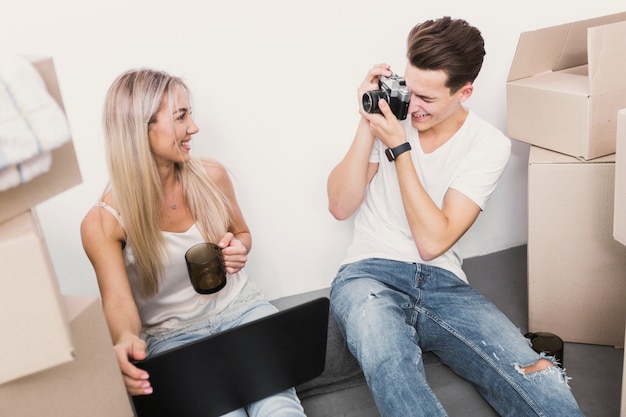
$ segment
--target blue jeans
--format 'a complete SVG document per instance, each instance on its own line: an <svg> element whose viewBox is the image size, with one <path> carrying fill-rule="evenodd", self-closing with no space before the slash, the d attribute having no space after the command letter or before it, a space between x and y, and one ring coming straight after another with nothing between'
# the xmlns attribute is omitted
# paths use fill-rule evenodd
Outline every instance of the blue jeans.
<svg viewBox="0 0 626 417"><path fill-rule="evenodd" d="M247 283L242 290L240 295L222 312L203 321L181 330L155 336L145 336L148 346L148 356L177 347L206 336L217 333L277 312L277 308L270 303L262 299L260 294L251 283ZM224 415L223 417L306 417L294 387Z"/></svg>
<svg viewBox="0 0 626 417"><path fill-rule="evenodd" d="M526 374L523 368L534 364L544 356L536 353L515 325L477 291L450 272L437 267L379 259L369 259L342 266L332 284L330 300L332 312L353 354L359 361L378 408L383 417L434 417L447 415L426 381L422 357L422 352L431 351L454 372L471 382L477 390L501 416L554 416L573 417L582 415L570 390L564 372L557 366Z"/></svg>

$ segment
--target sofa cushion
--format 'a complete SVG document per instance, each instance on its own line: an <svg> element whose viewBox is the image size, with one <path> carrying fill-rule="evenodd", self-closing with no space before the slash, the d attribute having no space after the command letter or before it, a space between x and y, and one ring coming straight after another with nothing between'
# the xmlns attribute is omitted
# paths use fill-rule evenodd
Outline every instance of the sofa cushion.
<svg viewBox="0 0 626 417"><path fill-rule="evenodd" d="M350 352L333 316L329 312L328 335L325 368L321 375L296 387L298 394L301 399L314 395L328 393L365 384L364 376L357 361ZM271 302L280 309L284 309L319 297L330 297L330 288L323 289L286 297Z"/></svg>
<svg viewBox="0 0 626 417"><path fill-rule="evenodd" d="M296 387L297 393L301 399L314 395L332 392L365 384L365 380L360 367L357 361L350 352L344 339L333 317L329 313L328 336L325 369L321 375L314 379Z"/></svg>
<svg viewBox="0 0 626 417"><path fill-rule="evenodd" d="M301 400L307 417L380 417L379 413L367 385L361 385L321 395L310 396Z"/></svg>

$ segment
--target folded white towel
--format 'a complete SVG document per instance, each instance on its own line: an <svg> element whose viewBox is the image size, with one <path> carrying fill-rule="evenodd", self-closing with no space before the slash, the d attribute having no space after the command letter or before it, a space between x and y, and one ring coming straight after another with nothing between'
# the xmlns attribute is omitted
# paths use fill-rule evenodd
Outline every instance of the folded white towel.
<svg viewBox="0 0 626 417"><path fill-rule="evenodd" d="M49 169L49 163L41 163L45 158L39 159L34 157L45 154L69 141L71 137L70 130L64 112L48 91L42 77L30 62L23 57L15 55L2 55L0 59L0 173L4 178L4 189L20 184ZM24 167L16 166L25 163Z"/></svg>
<svg viewBox="0 0 626 417"><path fill-rule="evenodd" d="M52 156L51 152L46 152L46 153L36 156L19 164L14 165L0 170L0 191L4 191L6 190L27 182L39 175L49 171L52 161Z"/></svg>

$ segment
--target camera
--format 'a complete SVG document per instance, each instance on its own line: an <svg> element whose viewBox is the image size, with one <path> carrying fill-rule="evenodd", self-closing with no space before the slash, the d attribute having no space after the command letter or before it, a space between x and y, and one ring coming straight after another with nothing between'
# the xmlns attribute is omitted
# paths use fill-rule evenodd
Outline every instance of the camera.
<svg viewBox="0 0 626 417"><path fill-rule="evenodd" d="M381 76L379 79L379 90L367 91L362 98L363 109L368 113L381 113L378 105L379 99L385 99L389 105L393 113L399 121L406 119L407 115L410 98L410 90L407 86L404 78L392 73L391 77Z"/></svg>

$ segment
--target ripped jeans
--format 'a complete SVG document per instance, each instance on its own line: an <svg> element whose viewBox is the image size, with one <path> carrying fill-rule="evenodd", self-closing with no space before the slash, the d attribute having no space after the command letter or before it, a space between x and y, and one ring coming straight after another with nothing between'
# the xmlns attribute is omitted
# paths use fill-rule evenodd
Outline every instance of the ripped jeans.
<svg viewBox="0 0 626 417"><path fill-rule="evenodd" d="M551 366L544 370L525 374L523 367L533 365L543 356L533 351L529 342L509 319L477 291L450 272L436 267L379 259L369 259L341 266L333 282L330 296L332 312L353 354L359 361L378 408L383 417L434 417L448 415L427 383L421 352L431 351L457 374L471 382L477 390L501 416L553 416L573 417L582 415L570 390L564 373L558 366Z"/></svg>

